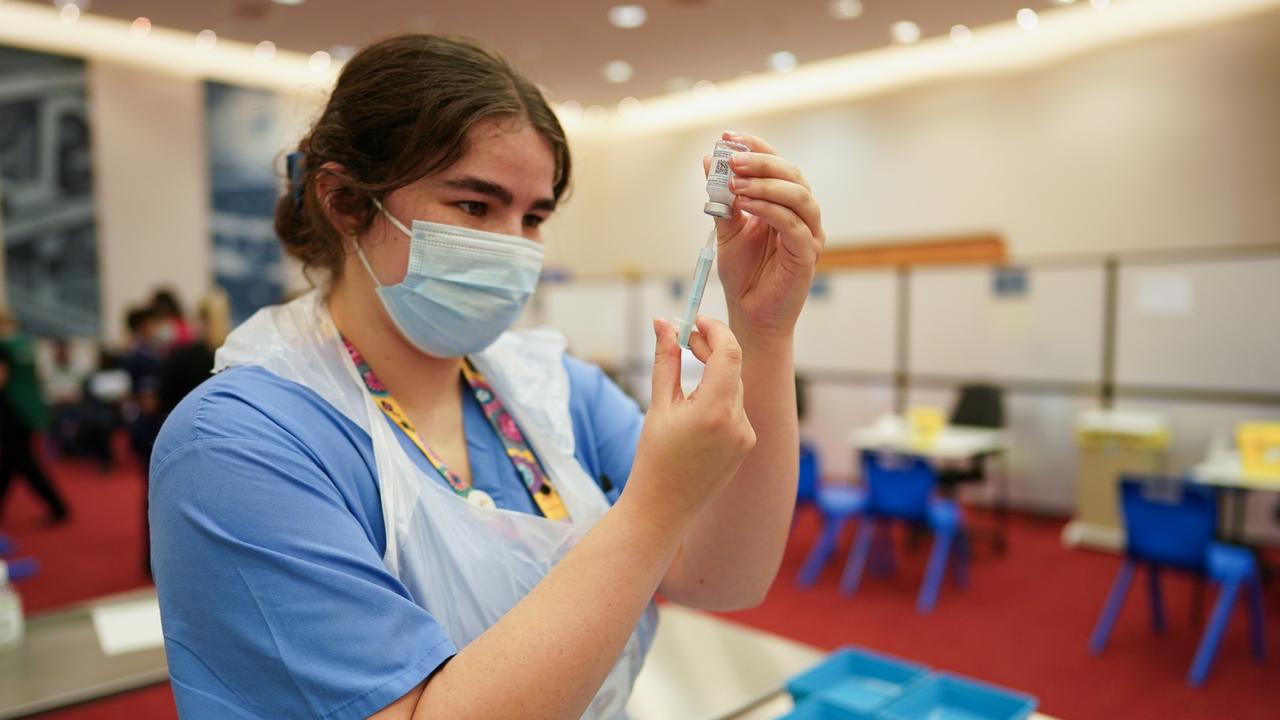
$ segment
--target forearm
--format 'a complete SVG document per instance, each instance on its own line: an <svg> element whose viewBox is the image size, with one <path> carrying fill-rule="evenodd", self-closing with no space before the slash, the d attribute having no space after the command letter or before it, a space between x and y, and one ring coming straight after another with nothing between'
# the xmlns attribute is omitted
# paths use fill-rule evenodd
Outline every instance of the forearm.
<svg viewBox="0 0 1280 720"><path fill-rule="evenodd" d="M733 327L743 346L744 406L758 440L732 480L699 517L675 559L661 592L675 602L708 609L733 609L758 605L771 585L781 561L793 513L798 471L798 425L795 394L794 356L791 338L755 339Z"/></svg>
<svg viewBox="0 0 1280 720"><path fill-rule="evenodd" d="M412 715L416 718L455 717L482 718L510 717L515 707L522 717L577 718L584 712L620 654L667 569L689 522L674 516L651 520L653 513L643 512L625 492L614 508L504 617L462 650L429 681Z"/></svg>

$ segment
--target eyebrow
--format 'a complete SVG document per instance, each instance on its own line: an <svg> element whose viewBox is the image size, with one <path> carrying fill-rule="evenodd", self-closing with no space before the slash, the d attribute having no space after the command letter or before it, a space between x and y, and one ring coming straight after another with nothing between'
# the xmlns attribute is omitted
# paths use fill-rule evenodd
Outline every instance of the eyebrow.
<svg viewBox="0 0 1280 720"><path fill-rule="evenodd" d="M507 189L495 183L474 176L464 176L464 177L443 181L444 185L452 188L472 191L493 198L505 206L510 207L514 201L513 194ZM551 212L556 209L556 200L544 197L536 200L531 204L531 209Z"/></svg>

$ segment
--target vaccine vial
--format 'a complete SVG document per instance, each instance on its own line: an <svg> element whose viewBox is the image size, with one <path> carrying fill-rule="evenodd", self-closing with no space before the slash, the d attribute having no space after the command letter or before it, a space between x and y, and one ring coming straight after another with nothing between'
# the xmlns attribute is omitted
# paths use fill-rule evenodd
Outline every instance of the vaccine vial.
<svg viewBox="0 0 1280 720"><path fill-rule="evenodd" d="M706 189L709 200L704 206L704 213L719 218L730 218L732 214L732 206L734 198L730 185L733 174L730 164L730 158L734 152L745 152L750 149L743 144L725 140L718 140L714 149L706 183Z"/></svg>

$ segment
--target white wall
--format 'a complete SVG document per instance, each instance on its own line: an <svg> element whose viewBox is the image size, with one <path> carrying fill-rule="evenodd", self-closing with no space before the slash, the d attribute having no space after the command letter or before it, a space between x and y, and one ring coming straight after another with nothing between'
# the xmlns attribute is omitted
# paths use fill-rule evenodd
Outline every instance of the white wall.
<svg viewBox="0 0 1280 720"><path fill-rule="evenodd" d="M1104 49L1053 66L1017 75L953 81L835 105L740 119L735 129L758 133L803 169L821 203L831 244L992 229L1005 235L1014 256L1271 242L1280 236L1280 50L1280 12ZM684 274L709 221L699 210L704 199L700 161L724 127L700 127L620 140L585 139L575 143L575 195L555 228L555 260L586 274L628 268Z"/></svg>
<svg viewBox="0 0 1280 720"><path fill-rule="evenodd" d="M111 341L124 335L123 316L127 307L147 299L158 285L175 286L189 307L211 286L208 173L205 155L203 88L199 81L156 74L130 66L96 62L89 64L88 80L95 175L95 197L98 208L98 248L101 280L103 333Z"/></svg>

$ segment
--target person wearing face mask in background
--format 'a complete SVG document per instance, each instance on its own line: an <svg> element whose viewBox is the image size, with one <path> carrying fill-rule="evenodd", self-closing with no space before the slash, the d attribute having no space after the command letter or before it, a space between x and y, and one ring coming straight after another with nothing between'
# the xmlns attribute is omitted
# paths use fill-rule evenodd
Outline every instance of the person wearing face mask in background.
<svg viewBox="0 0 1280 720"><path fill-rule="evenodd" d="M625 717L625 703L656 629L655 592L689 606L727 610L758 604L774 579L789 527L798 469L791 335L824 242L818 208L801 173L754 135L726 134L751 149L734 159L738 211L718 225L720 268L731 324L700 318L691 349L706 368L696 393L680 392L680 351L672 324L657 320L652 400L646 415L596 368L565 355L563 336L547 331L507 333L537 285L543 254L539 227L567 193L571 163L564 132L538 89L501 58L468 41L415 34L382 41L361 51L345 65L324 111L287 163L291 189L279 201L276 226L284 247L321 281L315 290L286 305L265 309L231 333L215 360L218 373L179 403L156 441L151 476L152 554L174 696L183 718Z"/></svg>
<svg viewBox="0 0 1280 720"><path fill-rule="evenodd" d="M165 352L173 348L184 346L194 340L194 333L184 314L176 293L169 288L161 288L153 294L150 305L150 309L156 325L156 339Z"/></svg>

